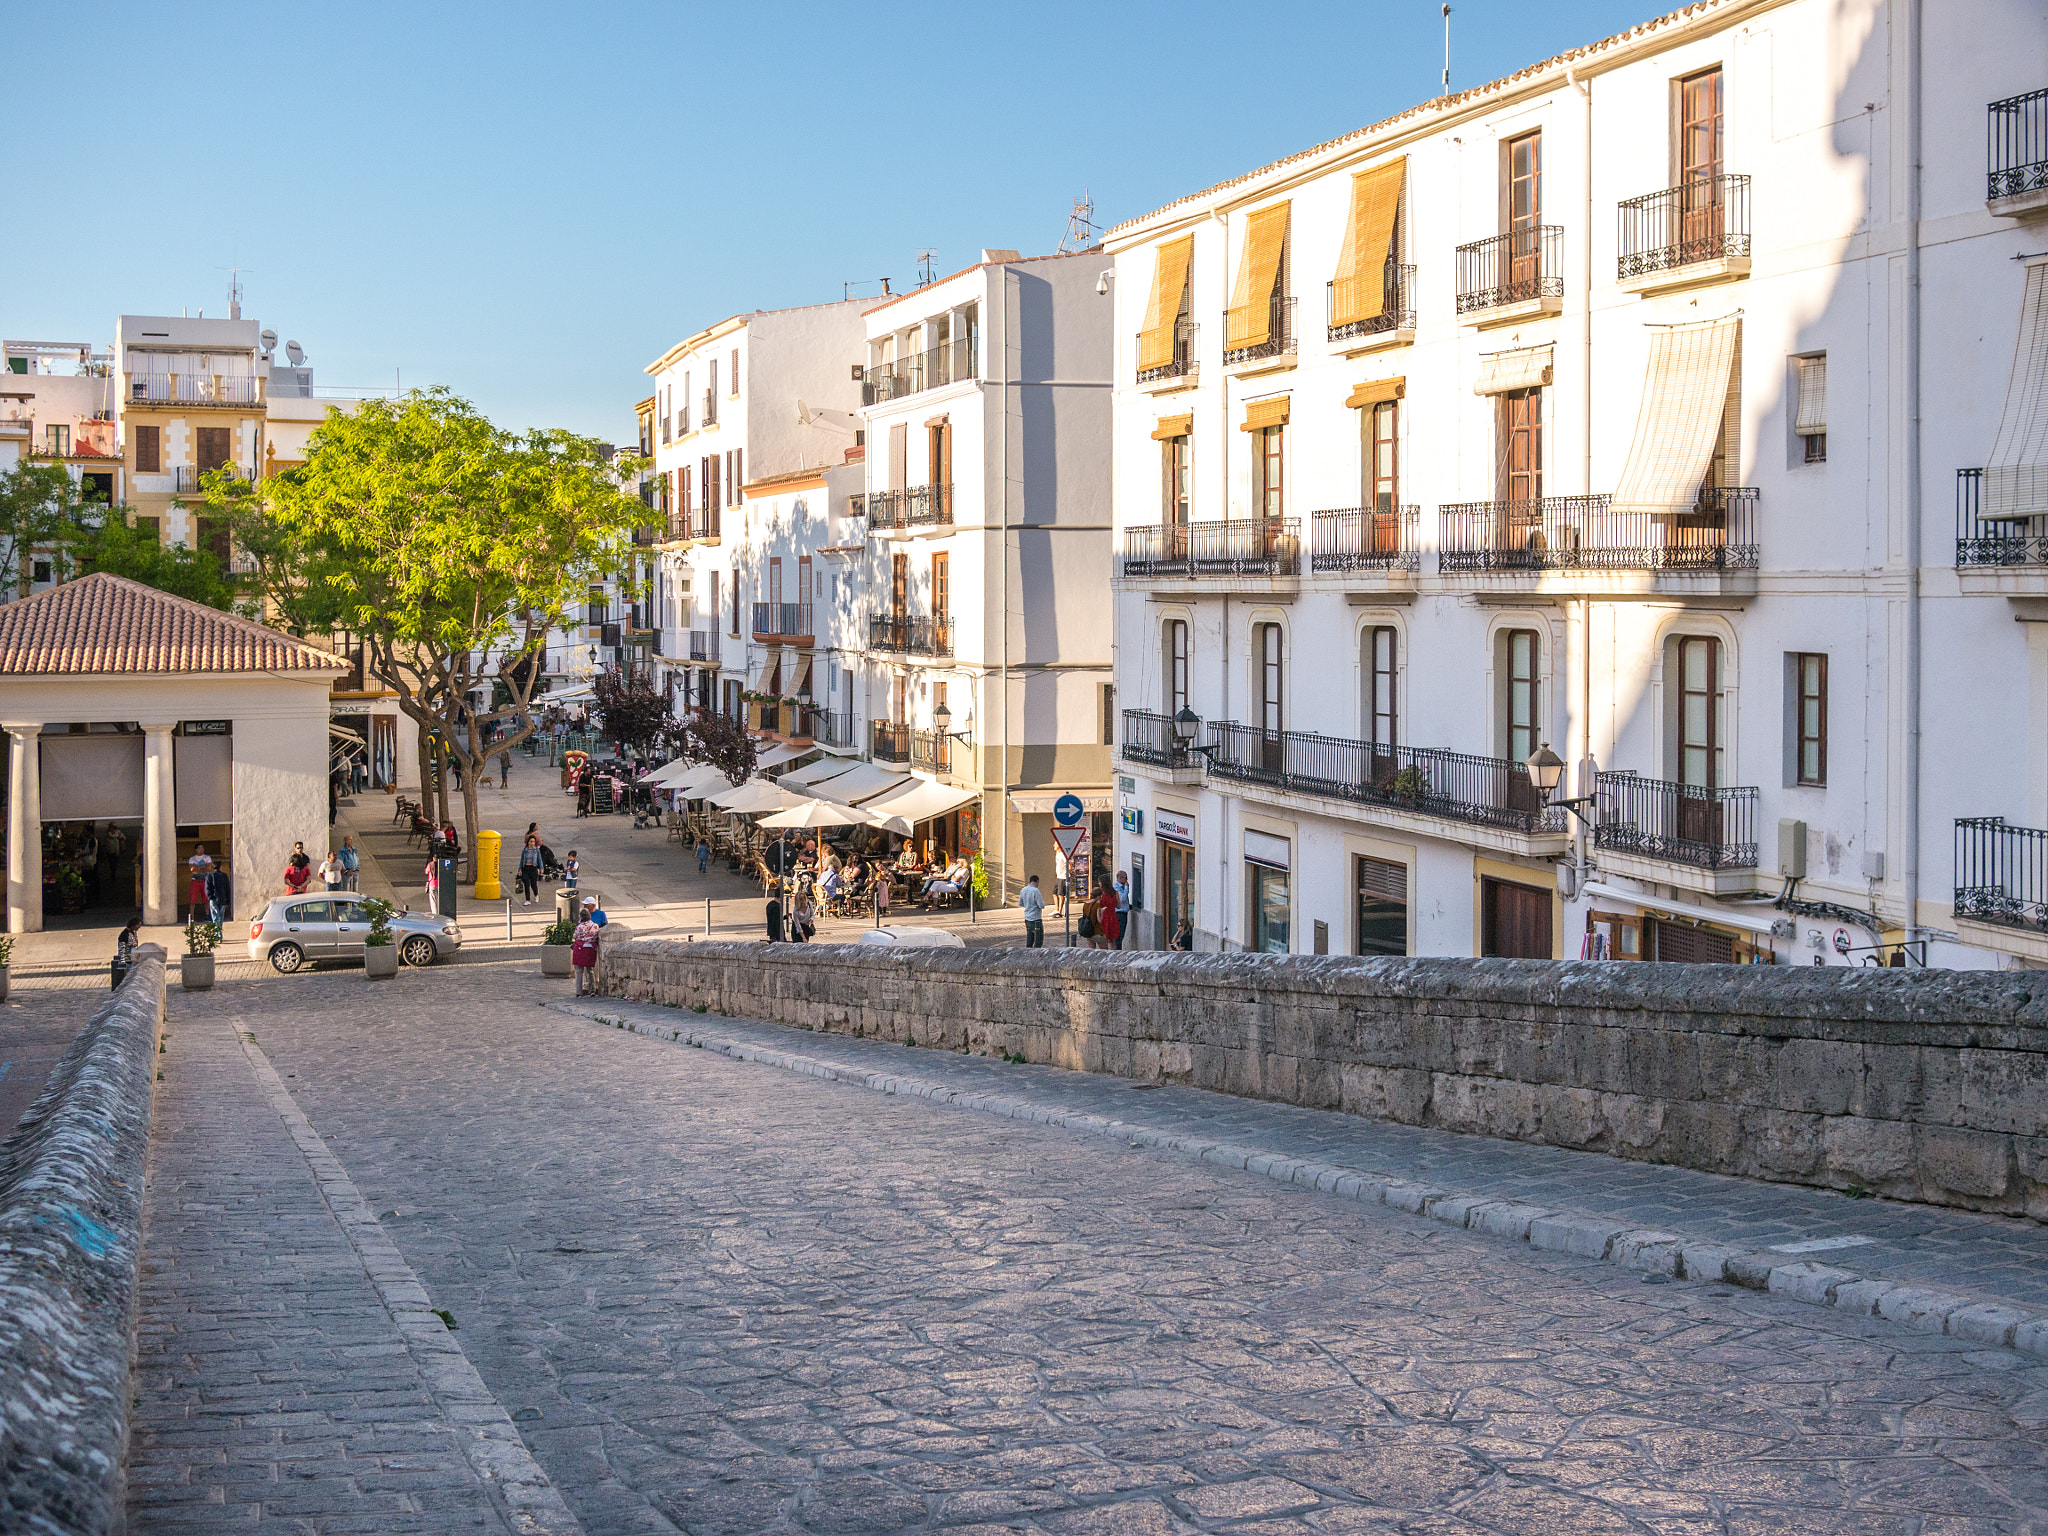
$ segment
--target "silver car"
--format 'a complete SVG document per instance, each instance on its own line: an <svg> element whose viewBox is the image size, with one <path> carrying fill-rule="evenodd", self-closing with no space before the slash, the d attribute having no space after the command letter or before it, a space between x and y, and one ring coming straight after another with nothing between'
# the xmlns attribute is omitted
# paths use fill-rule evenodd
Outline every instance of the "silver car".
<svg viewBox="0 0 2048 1536"><path fill-rule="evenodd" d="M331 896L279 898L272 900L261 916L251 923L248 946L251 960L267 959L275 971L288 974L323 960L362 961L369 924L362 895L339 893ZM390 924L400 960L406 965L423 966L460 949L461 933L454 920L434 913L414 913L407 910L393 914Z"/></svg>

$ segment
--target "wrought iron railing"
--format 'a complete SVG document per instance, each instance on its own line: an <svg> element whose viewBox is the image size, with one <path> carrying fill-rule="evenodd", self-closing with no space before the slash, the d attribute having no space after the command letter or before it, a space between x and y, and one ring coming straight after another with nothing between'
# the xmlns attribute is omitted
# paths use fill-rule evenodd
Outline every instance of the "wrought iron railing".
<svg viewBox="0 0 2048 1536"><path fill-rule="evenodd" d="M2048 517L1989 520L1982 515L1983 469L1963 469L1957 472L1956 505L1957 514L1956 561L1957 567L2012 567L2048 565Z"/></svg>
<svg viewBox="0 0 2048 1536"><path fill-rule="evenodd" d="M715 629L709 630L693 630L689 632L689 659L696 661L718 662L721 658L720 632Z"/></svg>
<svg viewBox="0 0 2048 1536"><path fill-rule="evenodd" d="M1198 324L1182 319L1175 322L1172 357L1166 362L1156 367L1137 369L1136 380L1140 384L1175 379L1193 382L1199 374ZM1142 349L1142 332L1138 344Z"/></svg>
<svg viewBox="0 0 2048 1536"><path fill-rule="evenodd" d="M672 417L664 416L661 421L661 441L663 445L668 445L673 441L672 434Z"/></svg>
<svg viewBox="0 0 2048 1536"><path fill-rule="evenodd" d="M1211 722L1208 774L1269 787L1522 833L1566 832L1566 811L1545 805L1523 763L1426 748L1391 746L1293 731L1271 731L1234 722Z"/></svg>
<svg viewBox="0 0 2048 1536"><path fill-rule="evenodd" d="M1558 226L1528 226L1456 248L1456 306L1459 315L1545 298L1563 297L1562 228Z"/></svg>
<svg viewBox="0 0 2048 1536"><path fill-rule="evenodd" d="M949 774L952 739L948 734L927 730L911 730L908 761L914 767L941 774Z"/></svg>
<svg viewBox="0 0 2048 1536"><path fill-rule="evenodd" d="M856 745L853 714L849 711L818 710L814 739L826 745L841 748L851 748Z"/></svg>
<svg viewBox="0 0 2048 1536"><path fill-rule="evenodd" d="M2048 931L2048 831L2006 824L2004 818L1962 818L1955 821L1954 908L1955 917L2034 931Z"/></svg>
<svg viewBox="0 0 2048 1536"><path fill-rule="evenodd" d="M2048 189L2048 87L1989 104L1987 111L1987 199L1998 200Z"/></svg>
<svg viewBox="0 0 2048 1536"><path fill-rule="evenodd" d="M1297 299L1291 296L1276 296L1269 302L1267 339L1257 344L1226 349L1223 360L1226 366L1296 354L1298 350L1298 334L1296 326Z"/></svg>
<svg viewBox="0 0 2048 1536"><path fill-rule="evenodd" d="M258 403L261 398L261 382L254 377L166 374L130 376L130 398L132 402L246 405Z"/></svg>
<svg viewBox="0 0 2048 1536"><path fill-rule="evenodd" d="M693 539L704 539L720 537L722 512L719 508L698 508L688 514L688 532L686 537Z"/></svg>
<svg viewBox="0 0 2048 1536"><path fill-rule="evenodd" d="M1643 778L1631 772L1599 772L1596 777L1596 847L1713 870L1752 869L1757 863L1756 821L1759 792L1756 787L1706 787Z"/></svg>
<svg viewBox="0 0 2048 1536"><path fill-rule="evenodd" d="M1526 500L1447 504L1439 508L1439 568L1446 573L1502 570L1602 570L1702 571L1757 568L1759 559L1756 528L1757 489L1750 488L1706 488L1687 511L1669 511L1640 506L1616 507L1609 496L1550 497Z"/></svg>
<svg viewBox="0 0 2048 1536"><path fill-rule="evenodd" d="M1357 508L1317 511L1311 515L1311 570L1318 573L1375 570L1419 570L1419 505L1397 505L1384 508Z"/></svg>
<svg viewBox="0 0 2048 1536"><path fill-rule="evenodd" d="M1123 760L1174 769L1200 765L1200 758L1191 751L1192 742L1182 745L1175 732L1172 717L1155 712L1127 709L1122 712L1123 726L1120 754Z"/></svg>
<svg viewBox="0 0 2048 1536"><path fill-rule="evenodd" d="M1417 268L1388 259L1381 275L1330 280L1326 285L1327 315L1334 316L1342 309L1350 309L1357 294L1353 291L1375 282L1382 288L1382 310L1376 317L1340 324L1327 325L1327 339L1334 342L1394 331L1412 331L1416 324L1414 289Z"/></svg>
<svg viewBox="0 0 2048 1536"><path fill-rule="evenodd" d="M1618 277L1625 280L1713 260L1745 258L1751 254L1750 178L1744 174L1691 179L1678 186L1619 203Z"/></svg>
<svg viewBox="0 0 2048 1536"><path fill-rule="evenodd" d="M976 347L974 337L961 337L917 353L870 367L863 371L862 382L863 405L868 406L950 383L972 379L976 373Z"/></svg>
<svg viewBox="0 0 2048 1536"><path fill-rule="evenodd" d="M875 761L898 763L908 762L910 757L910 729L906 723L878 720L871 722L870 741L870 755Z"/></svg>
<svg viewBox="0 0 2048 1536"><path fill-rule="evenodd" d="M950 616L870 615L868 649L944 657L953 655L953 634Z"/></svg>
<svg viewBox="0 0 2048 1536"><path fill-rule="evenodd" d="M1128 577L1291 576L1300 574L1299 518L1276 518L1127 527L1121 573Z"/></svg>
<svg viewBox="0 0 2048 1536"><path fill-rule="evenodd" d="M757 638L807 638L813 636L813 604L806 602L788 603L754 602L752 631Z"/></svg>
<svg viewBox="0 0 2048 1536"><path fill-rule="evenodd" d="M870 531L888 531L915 527L950 526L954 521L953 484L945 483L923 485L902 490L870 493L865 497L864 509Z"/></svg>
<svg viewBox="0 0 2048 1536"><path fill-rule="evenodd" d="M702 397L701 423L706 428L716 426L718 419L717 409L718 398L715 390L707 388Z"/></svg>

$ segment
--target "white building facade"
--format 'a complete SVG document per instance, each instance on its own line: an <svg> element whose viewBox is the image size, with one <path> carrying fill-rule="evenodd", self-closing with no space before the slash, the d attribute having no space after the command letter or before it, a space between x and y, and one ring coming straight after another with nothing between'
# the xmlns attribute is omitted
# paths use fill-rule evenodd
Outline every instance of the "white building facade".
<svg viewBox="0 0 2048 1536"><path fill-rule="evenodd" d="M1481 88L1432 102L1111 230L1117 310L1114 376L1119 862L1141 878L1140 943L1164 945L1183 924L1198 949L1872 964L1999 965L2047 961L2048 821L2048 359L2048 95L2048 14L2029 0L1968 0L1923 32L1912 0L1713 0ZM1547 747L1565 766L1550 800L1527 761Z"/></svg>

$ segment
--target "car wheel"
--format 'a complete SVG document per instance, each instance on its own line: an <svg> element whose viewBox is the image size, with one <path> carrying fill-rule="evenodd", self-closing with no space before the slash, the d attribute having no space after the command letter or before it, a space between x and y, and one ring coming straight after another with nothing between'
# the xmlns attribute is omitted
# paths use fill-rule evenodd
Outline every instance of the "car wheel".
<svg viewBox="0 0 2048 1536"><path fill-rule="evenodd" d="M406 965L418 967L430 965L436 957L436 948L432 939L424 935L413 935L405 940L400 947L400 957Z"/></svg>
<svg viewBox="0 0 2048 1536"><path fill-rule="evenodd" d="M304 951L297 945L289 942L283 942L276 945L270 950L268 958L274 970L282 974L290 974L300 970L305 961Z"/></svg>

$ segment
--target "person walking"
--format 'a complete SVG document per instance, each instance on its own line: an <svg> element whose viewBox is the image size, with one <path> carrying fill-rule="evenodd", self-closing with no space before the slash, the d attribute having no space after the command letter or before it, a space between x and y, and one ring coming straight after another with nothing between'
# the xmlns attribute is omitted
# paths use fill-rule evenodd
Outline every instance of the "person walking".
<svg viewBox="0 0 2048 1536"><path fill-rule="evenodd" d="M351 892L357 891L360 867L360 852L354 844L352 836L344 836L338 856L343 874L342 888Z"/></svg>
<svg viewBox="0 0 2048 1536"><path fill-rule="evenodd" d="M537 834L529 832L519 856L518 883L523 899L523 904L530 907L538 894L543 858L540 840Z"/></svg>
<svg viewBox="0 0 2048 1536"><path fill-rule="evenodd" d="M427 911L432 912L439 912L439 860L430 855L424 867L424 874Z"/></svg>
<svg viewBox="0 0 2048 1536"><path fill-rule="evenodd" d="M510 759L509 748L499 753L500 789L509 789Z"/></svg>
<svg viewBox="0 0 2048 1536"><path fill-rule="evenodd" d="M1045 900L1036 874L1031 874L1020 895L1020 907L1023 911L1025 928L1025 948L1044 948L1044 924Z"/></svg>
<svg viewBox="0 0 2048 1536"><path fill-rule="evenodd" d="M1124 935L1128 931L1131 900L1131 887L1128 872L1117 870L1114 885L1117 903L1117 921L1118 931L1114 948L1123 949Z"/></svg>
<svg viewBox="0 0 2048 1536"><path fill-rule="evenodd" d="M206 906L205 879L214 865L203 844L195 845L194 853L187 859L189 874L187 903L195 916Z"/></svg>
<svg viewBox="0 0 2048 1536"><path fill-rule="evenodd" d="M696 848L697 867L700 875L707 874L711 850L707 840L700 835Z"/></svg>
<svg viewBox="0 0 2048 1536"><path fill-rule="evenodd" d="M601 929L592 919L596 903L587 901L583 907L581 919L571 935L571 957L575 980L575 996L594 995L596 991L595 972L601 945Z"/></svg>
<svg viewBox="0 0 2048 1536"><path fill-rule="evenodd" d="M1117 948L1121 931L1119 926L1116 890L1112 882L1105 879L1099 888L1094 906L1094 916L1096 933L1092 941L1092 947L1105 950Z"/></svg>
<svg viewBox="0 0 2048 1536"><path fill-rule="evenodd" d="M232 902L230 873L225 865L217 864L212 866L205 880L205 899L210 920L218 924L227 923L232 911Z"/></svg>
<svg viewBox="0 0 2048 1536"><path fill-rule="evenodd" d="M781 898L779 882L771 881L769 885L766 912L767 942L777 943L784 941L784 910Z"/></svg>
<svg viewBox="0 0 2048 1536"><path fill-rule="evenodd" d="M340 784L337 776L330 775L329 786L329 820L330 826L334 825L338 815L338 809L340 794Z"/></svg>

